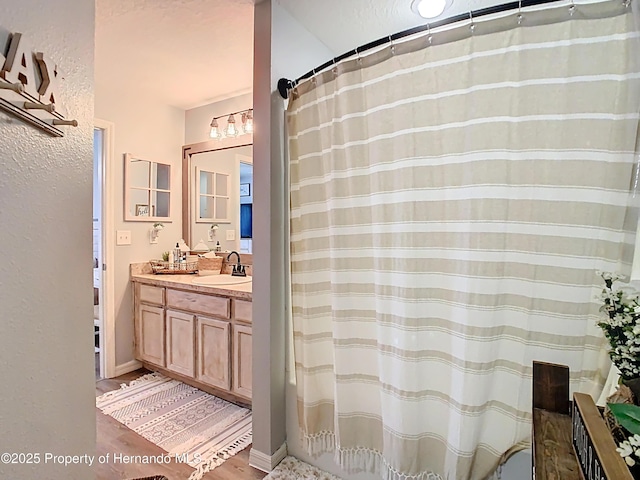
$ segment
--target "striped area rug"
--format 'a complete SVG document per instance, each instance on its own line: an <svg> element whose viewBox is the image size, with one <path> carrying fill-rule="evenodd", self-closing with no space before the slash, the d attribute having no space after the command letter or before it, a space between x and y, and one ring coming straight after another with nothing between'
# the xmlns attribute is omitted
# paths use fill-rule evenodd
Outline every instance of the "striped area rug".
<svg viewBox="0 0 640 480"><path fill-rule="evenodd" d="M129 385L123 384L119 390L108 392L96 399L96 406L105 414L110 416L166 451L178 461L185 462L196 469L188 480L199 480L206 473L220 465L227 459L250 445L252 441L252 418L251 411L201 391L196 388L153 372L133 381Z"/></svg>

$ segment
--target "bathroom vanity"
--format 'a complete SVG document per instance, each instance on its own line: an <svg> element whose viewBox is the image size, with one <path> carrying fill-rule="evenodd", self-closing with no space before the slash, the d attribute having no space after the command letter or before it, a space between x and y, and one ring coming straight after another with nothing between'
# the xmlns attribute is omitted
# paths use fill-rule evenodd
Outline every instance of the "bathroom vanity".
<svg viewBox="0 0 640 480"><path fill-rule="evenodd" d="M150 370L157 371L228 400L246 405L251 405L252 367L252 282L234 285L208 286L194 284L195 275L154 275L142 270L137 272L132 265L131 277L134 293L135 350L137 358Z"/></svg>

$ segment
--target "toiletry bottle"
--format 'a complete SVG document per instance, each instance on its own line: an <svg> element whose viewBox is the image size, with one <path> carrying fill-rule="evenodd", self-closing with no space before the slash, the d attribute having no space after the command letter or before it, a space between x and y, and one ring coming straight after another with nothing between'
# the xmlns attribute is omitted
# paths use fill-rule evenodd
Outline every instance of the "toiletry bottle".
<svg viewBox="0 0 640 480"><path fill-rule="evenodd" d="M177 263L181 262L181 253L179 243L176 243L176 246L173 253L174 255L174 262Z"/></svg>
<svg viewBox="0 0 640 480"><path fill-rule="evenodd" d="M219 241L217 241L215 249L216 252L221 252L221 246Z"/></svg>
<svg viewBox="0 0 640 480"><path fill-rule="evenodd" d="M174 268L174 261L175 263L174 252L172 251L169 252L168 261L168 266L169 270L173 270Z"/></svg>

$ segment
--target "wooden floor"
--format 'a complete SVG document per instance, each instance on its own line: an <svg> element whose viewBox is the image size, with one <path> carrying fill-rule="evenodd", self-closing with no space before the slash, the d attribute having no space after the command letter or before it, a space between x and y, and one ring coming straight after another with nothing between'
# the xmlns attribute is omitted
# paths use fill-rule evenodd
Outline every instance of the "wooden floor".
<svg viewBox="0 0 640 480"><path fill-rule="evenodd" d="M111 459L114 454L131 455L156 456L166 452L111 417L103 414L96 407L97 433L97 456L110 454ZM159 475L164 475L170 480L187 480L194 469L183 463L159 464L110 463L100 464L96 466L96 479L101 480L114 480L131 479ZM264 478L266 474L248 465L250 446L244 450L226 461L220 466L205 475L202 480L258 480ZM148 372L144 370L139 370L113 379L104 379L96 382L96 396L120 388L120 384L126 383Z"/></svg>

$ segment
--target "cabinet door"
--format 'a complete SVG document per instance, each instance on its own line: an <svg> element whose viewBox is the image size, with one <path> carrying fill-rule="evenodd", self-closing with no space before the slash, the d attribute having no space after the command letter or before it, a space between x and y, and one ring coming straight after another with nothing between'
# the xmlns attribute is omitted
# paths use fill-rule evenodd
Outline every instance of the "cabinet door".
<svg viewBox="0 0 640 480"><path fill-rule="evenodd" d="M233 346L233 392L246 398L251 399L252 395L252 331L251 327L243 325L234 325Z"/></svg>
<svg viewBox="0 0 640 480"><path fill-rule="evenodd" d="M194 315L168 310L166 312L166 368L177 373L193 378L195 373L195 342Z"/></svg>
<svg viewBox="0 0 640 480"><path fill-rule="evenodd" d="M157 307L144 304L139 304L137 311L137 326L136 330L137 334L137 345L138 359L164 367L165 363L165 332L164 311L162 307Z"/></svg>
<svg viewBox="0 0 640 480"><path fill-rule="evenodd" d="M229 334L230 326L229 322L197 316L197 379L202 382L225 390L230 390L230 350L229 352L230 336Z"/></svg>

